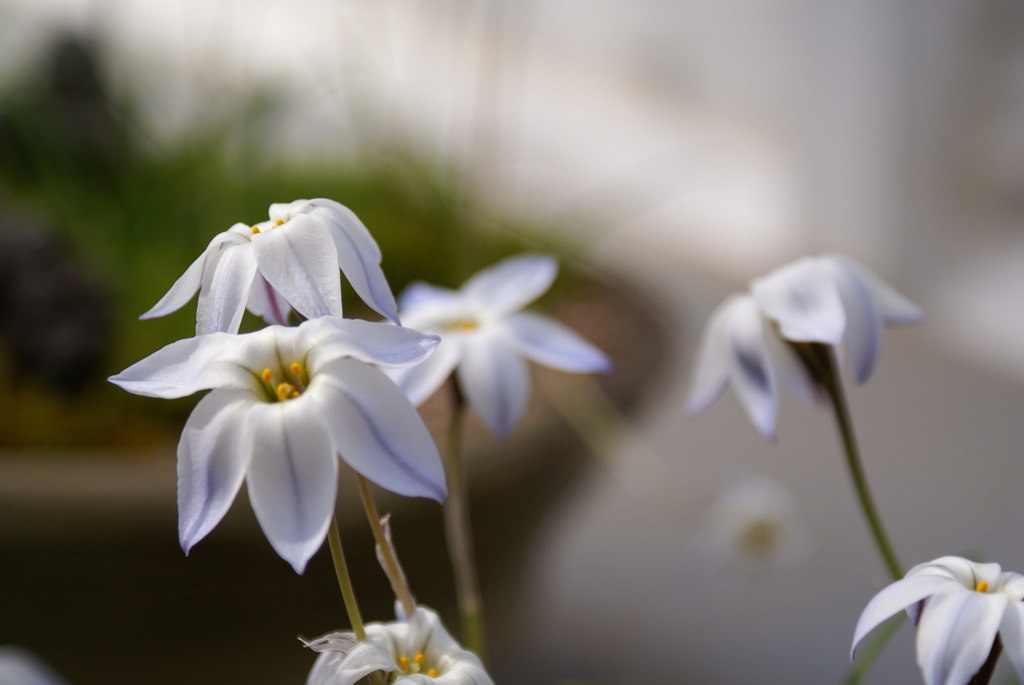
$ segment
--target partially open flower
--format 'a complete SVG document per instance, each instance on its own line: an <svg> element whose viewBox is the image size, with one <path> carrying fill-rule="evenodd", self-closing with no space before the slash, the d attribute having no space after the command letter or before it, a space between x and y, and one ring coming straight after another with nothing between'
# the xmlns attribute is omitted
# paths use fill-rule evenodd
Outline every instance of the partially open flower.
<svg viewBox="0 0 1024 685"><path fill-rule="evenodd" d="M949 556L916 566L902 579L891 584L880 592L868 603L857 624L850 656L852 661L855 647L872 629L896 613L906 610L917 627L916 651L918 663L926 685L962 685L969 682L988 658L997 636L1001 637L1005 652L1020 677L1024 675L1024 575L1002 571L998 563L980 564L958 557Z"/></svg>
<svg viewBox="0 0 1024 685"><path fill-rule="evenodd" d="M200 401L186 423L178 447L178 497L180 542L186 552L216 526L228 509L244 478L255 514L273 548L300 573L324 540L335 505L338 455L364 477L398 494L443 500L447 493L443 468L433 441L407 396L376 366L395 367L417 363L431 353L438 338L388 324L327 317L290 327L272 326L250 334L212 333L172 343L109 380L132 393L172 399L207 389L214 390Z"/></svg>
<svg viewBox="0 0 1024 685"><path fill-rule="evenodd" d="M799 399L812 402L817 395L812 379L796 351L796 344L809 343L843 348L849 352L858 383L869 378L877 359L883 325L916 322L924 313L865 267L842 255L830 254L800 259L751 282L750 293L733 294L711 314L698 354L695 375L686 407L691 416L703 412L718 400L732 381L750 420L764 436L773 437L778 409L778 387L783 385Z"/></svg>
<svg viewBox="0 0 1024 685"><path fill-rule="evenodd" d="M472 276L458 291L420 283L413 284L399 296L404 325L441 336L442 340L435 354L421 364L394 372L392 376L417 405L425 401L455 372L460 385L470 404L487 427L498 436L504 437L516 426L529 399L530 381L525 359L559 370L584 373L609 371L612 365L604 353L563 325L546 316L521 310L550 288L557 272L557 262L549 255L524 254L509 258Z"/></svg>
<svg viewBox="0 0 1024 685"><path fill-rule="evenodd" d="M237 332L245 309L265 318L269 323L286 325L290 307L306 318L343 314L339 267L356 292L370 307L397 323L396 303L380 266L381 254L378 246L366 228L350 209L330 199L313 199L271 205L268 220L254 225L238 223L213 238L206 249L153 308L142 315L143 319L162 316L182 307L199 290L196 332L202 334L213 332Z"/></svg>
<svg viewBox="0 0 1024 685"><path fill-rule="evenodd" d="M308 647L320 653L306 681L306 685L352 685L374 671L383 671L387 683L410 685L494 685L476 654L462 648L445 629L436 613L421 606L416 609L411 619L385 623L370 623L365 626L366 640L358 642L352 632L332 633L307 643Z"/></svg>

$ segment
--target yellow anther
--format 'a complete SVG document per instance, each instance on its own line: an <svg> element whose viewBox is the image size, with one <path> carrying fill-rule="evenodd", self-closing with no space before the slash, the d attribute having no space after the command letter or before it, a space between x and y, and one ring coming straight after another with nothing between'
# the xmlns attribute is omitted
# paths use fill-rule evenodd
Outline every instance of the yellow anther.
<svg viewBox="0 0 1024 685"><path fill-rule="evenodd" d="M285 223L286 222L282 219L277 219L275 223L275 226L279 226Z"/></svg>
<svg viewBox="0 0 1024 685"><path fill-rule="evenodd" d="M278 400L283 402L287 399L291 399L299 396L298 392L290 383L279 383L276 388L276 393Z"/></svg>
<svg viewBox="0 0 1024 685"><path fill-rule="evenodd" d="M261 232L258 226L252 226L251 230L251 234L255 235Z"/></svg>
<svg viewBox="0 0 1024 685"><path fill-rule="evenodd" d="M409 658L403 656L398 659L398 664L401 670L407 670L409 665Z"/></svg>
<svg viewBox="0 0 1024 685"><path fill-rule="evenodd" d="M987 581L979 581L976 586L976 591L983 593L987 592L989 585Z"/></svg>
<svg viewBox="0 0 1024 685"><path fill-rule="evenodd" d="M264 382L269 383L272 379L272 373L269 368L265 368L262 372L260 376Z"/></svg>
<svg viewBox="0 0 1024 685"><path fill-rule="evenodd" d="M426 675L430 677L435 677L437 676L437 672L435 669L431 668L427 671Z"/></svg>
<svg viewBox="0 0 1024 685"><path fill-rule="evenodd" d="M291 372L297 376L302 376L304 372L303 367L297 362L293 362L290 366Z"/></svg>
<svg viewBox="0 0 1024 685"><path fill-rule="evenodd" d="M424 663L424 657L423 653L417 653L413 659L416 664L421 665Z"/></svg>

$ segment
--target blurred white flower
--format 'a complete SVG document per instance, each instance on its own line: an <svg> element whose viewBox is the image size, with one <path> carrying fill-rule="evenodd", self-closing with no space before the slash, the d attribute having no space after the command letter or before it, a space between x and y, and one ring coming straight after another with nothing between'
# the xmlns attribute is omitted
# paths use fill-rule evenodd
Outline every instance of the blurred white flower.
<svg viewBox="0 0 1024 685"><path fill-rule="evenodd" d="M28 651L14 646L6 645L0 647L0 685L67 685L66 681L58 675L43 662Z"/></svg>
<svg viewBox="0 0 1024 685"><path fill-rule="evenodd" d="M271 204L268 220L251 226L239 223L214 237L208 246L155 306L139 318L146 319L165 315L183 306L199 291L196 332L200 334L215 332L237 332L245 309L265 318L269 323L286 325L290 307L306 318L343 314L339 267L356 292L371 308L397 323L396 303L380 266L381 254L378 246L366 228L350 209L332 200L315 199Z"/></svg>
<svg viewBox="0 0 1024 685"><path fill-rule="evenodd" d="M792 566L804 561L808 544L806 532L791 493L780 482L760 476L747 476L730 485L711 506L706 515L702 532L697 541L697 550L701 556L716 566L753 567L760 571L767 566Z"/></svg>
<svg viewBox="0 0 1024 685"><path fill-rule="evenodd" d="M799 259L751 282L750 292L730 296L712 312L698 353L694 381L685 407L691 416L702 412L715 403L732 381L748 416L764 436L773 437L778 410L778 385L783 385L801 400L814 401L816 392L812 379L790 343L816 343L844 348L852 358L856 381L863 382L870 376L877 359L883 325L912 323L923 318L923 311L882 281L864 266L837 253Z"/></svg>
<svg viewBox="0 0 1024 685"><path fill-rule="evenodd" d="M986 661L997 635L1001 637L1005 652L1020 677L1024 675L1024 575L1002 571L998 564L979 564L959 557L949 556L913 567L904 578L886 587L869 602L858 621L851 650L851 661L857 645L868 632L894 614L905 609L917 627L916 648L917 660L926 685L962 685L969 682Z"/></svg>
<svg viewBox="0 0 1024 685"><path fill-rule="evenodd" d="M442 625L436 613L423 607L417 607L410 621L402 620L390 623L372 623L365 625L367 639L358 643L351 632L329 634L307 643L307 646L320 653L306 681L306 685L352 685L373 671L382 671L389 675L385 682L410 685L494 685L477 656L459 646Z"/></svg>
<svg viewBox="0 0 1024 685"><path fill-rule="evenodd" d="M323 542L335 505L338 453L360 475L400 495L429 497L442 502L447 493L442 464L433 441L407 396L375 366L390 367L414 364L426 357L437 344L437 338L389 324L325 317L290 328L273 326L248 334L211 333L172 343L109 380L134 394L165 398L183 397L205 389L213 390L198 403L185 425L178 447L179 538L185 553L219 523L245 479L255 515L273 548L299 572Z"/></svg>
<svg viewBox="0 0 1024 685"><path fill-rule="evenodd" d="M526 254L508 258L474 275L457 291L421 283L411 284L399 297L400 311L404 325L425 332L440 335L442 340L434 354L419 365L389 373L417 406L429 398L447 379L454 370L469 403L492 432L502 438L511 432L523 414L530 393L530 380L524 358L555 369L572 372L605 372L612 368L609 359L598 349L561 324L543 315L520 310L545 292L553 282L558 269L556 259L546 255Z"/></svg>

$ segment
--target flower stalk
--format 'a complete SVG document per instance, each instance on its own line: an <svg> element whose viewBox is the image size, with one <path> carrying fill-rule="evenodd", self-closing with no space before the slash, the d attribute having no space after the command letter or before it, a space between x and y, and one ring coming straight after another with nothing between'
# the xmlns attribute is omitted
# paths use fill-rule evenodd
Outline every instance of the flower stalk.
<svg viewBox="0 0 1024 685"><path fill-rule="evenodd" d="M358 473L354 473L360 494L379 552L382 565L395 595L407 616L412 616L416 608L416 603L404 573L401 568L397 556L385 530L370 490L368 480Z"/></svg>
<svg viewBox="0 0 1024 685"><path fill-rule="evenodd" d="M445 528L449 551L453 567L457 598L460 615L463 641L469 649L483 658L485 645L479 581L472 544L468 497L465 485L465 475L461 455L462 427L466 404L458 379L452 378L452 406L447 449L445 455L445 466L449 496L444 505Z"/></svg>
<svg viewBox="0 0 1024 685"><path fill-rule="evenodd" d="M343 551L336 516L332 520L328 535L330 549L335 570L343 600L353 632L357 640L362 641L366 639L366 634Z"/></svg>
<svg viewBox="0 0 1024 685"><path fill-rule="evenodd" d="M832 406L849 470L860 505L882 560L893 580L902 579L904 574L872 497L864 470L840 376L833 346L818 343L792 343L814 378L827 395Z"/></svg>

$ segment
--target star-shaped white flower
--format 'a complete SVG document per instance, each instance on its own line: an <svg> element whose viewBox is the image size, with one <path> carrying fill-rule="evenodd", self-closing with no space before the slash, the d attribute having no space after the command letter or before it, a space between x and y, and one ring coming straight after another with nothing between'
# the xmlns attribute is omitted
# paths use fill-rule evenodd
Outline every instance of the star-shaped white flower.
<svg viewBox="0 0 1024 685"><path fill-rule="evenodd" d="M196 333L237 332L245 309L265 318L269 323L286 325L290 307L304 317L341 316L342 306L339 267L357 293L370 307L393 321L398 322L395 300L380 266L381 254L378 246L366 228L351 210L331 199L313 199L271 205L268 220L255 225L237 224L214 237L207 247L155 306L140 317L144 319L162 316L179 309L199 290Z"/></svg>
<svg viewBox="0 0 1024 685"><path fill-rule="evenodd" d="M715 403L732 381L745 409L755 426L768 438L774 435L778 404L778 387L782 384L798 398L812 403L817 394L807 371L788 342L825 344L844 348L852 359L856 381L863 382L870 376L877 359L883 325L912 323L924 317L922 311L863 265L839 254L827 254L798 260L751 282L750 293L733 294L717 307L709 319L698 354L694 379L686 407L691 416L700 413Z"/></svg>
<svg viewBox="0 0 1024 685"><path fill-rule="evenodd" d="M469 403L492 432L502 438L511 432L523 414L529 396L530 380L524 358L555 369L572 372L606 372L612 367L604 353L563 325L543 315L520 310L549 289L557 273L557 262L550 256L525 254L508 258L474 275L457 291L417 282L408 287L399 298L400 310L404 325L441 336L442 340L434 355L419 365L396 371L391 375L417 405L429 398L454 371Z"/></svg>
<svg viewBox="0 0 1024 685"><path fill-rule="evenodd" d="M917 660L926 685L962 685L970 681L987 659L998 633L1008 657L1020 677L1024 675L1024 575L1002 571L998 564L979 564L959 557L947 556L914 567L902 578L879 592L864 609L856 627L851 653L866 634L889 617L905 609L917 627L916 648Z"/></svg>
<svg viewBox="0 0 1024 685"><path fill-rule="evenodd" d="M436 613L423 607L417 607L410 621L402 620L390 623L370 623L365 626L367 639L358 643L352 633L331 633L306 644L320 653L306 681L306 685L353 685L367 675L375 671L382 671L388 675L385 682L400 685L494 685L477 656L459 646L442 625Z"/></svg>
<svg viewBox="0 0 1024 685"><path fill-rule="evenodd" d="M211 333L172 343L109 380L132 393L153 397L177 398L212 389L195 407L184 428L178 447L179 538L185 553L219 523L245 479L255 515L273 548L300 573L324 540L335 505L338 455L364 477L397 494L443 500L447 493L442 463L431 437L405 394L377 368L415 364L428 355L437 344L437 338L389 324L325 317L290 328L273 326L248 334Z"/></svg>

